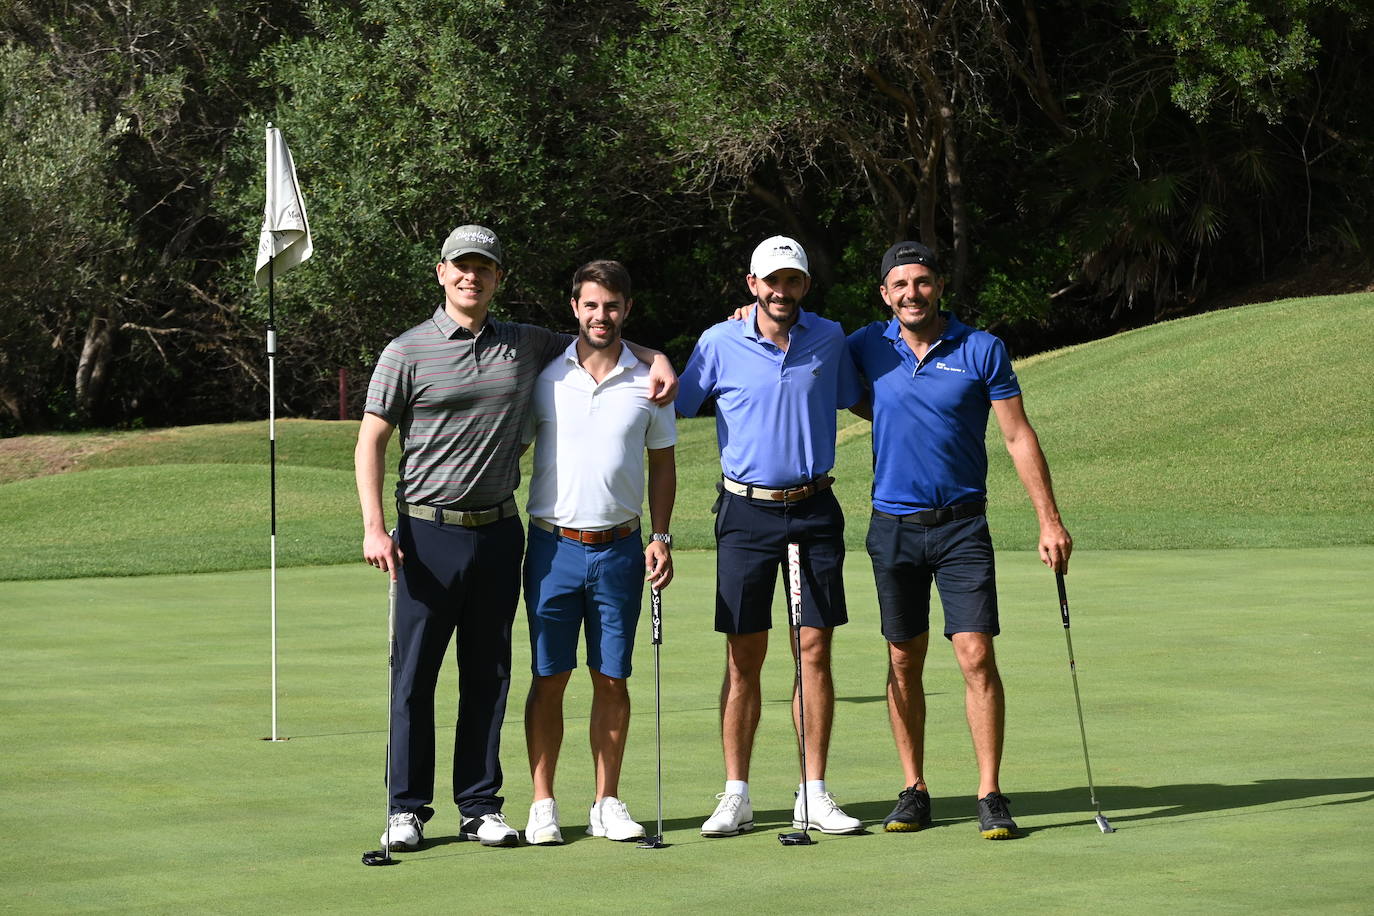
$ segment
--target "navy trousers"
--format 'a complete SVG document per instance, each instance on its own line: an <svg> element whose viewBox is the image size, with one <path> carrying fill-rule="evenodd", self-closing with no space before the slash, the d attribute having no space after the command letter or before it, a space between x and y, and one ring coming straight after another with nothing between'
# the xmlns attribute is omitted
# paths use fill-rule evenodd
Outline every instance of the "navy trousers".
<svg viewBox="0 0 1374 916"><path fill-rule="evenodd" d="M458 692L453 767L453 798L465 819L500 811L503 776L498 754L510 680L512 625L518 601L524 532L518 516L474 528L423 521L402 515L398 521L398 541L404 556L397 583L395 683L391 709L391 813L416 812L426 821L433 812L435 756L435 688L451 637L456 637Z"/></svg>

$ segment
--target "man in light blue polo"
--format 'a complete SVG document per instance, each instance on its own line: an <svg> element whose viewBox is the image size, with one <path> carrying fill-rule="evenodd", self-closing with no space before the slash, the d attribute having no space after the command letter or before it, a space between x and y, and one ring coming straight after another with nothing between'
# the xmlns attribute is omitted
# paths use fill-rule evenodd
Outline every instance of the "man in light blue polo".
<svg viewBox="0 0 1374 916"><path fill-rule="evenodd" d="M939 588L947 636L965 678L965 706L979 772L978 807L980 833L987 839L1007 839L1019 833L999 784L1006 702L992 644L999 627L992 544L985 516L987 463L985 432L989 412L995 413L1009 453L1039 518L1041 560L1059 573L1066 571L1073 543L1060 518L1045 457L1024 411L1019 384L1001 339L969 327L937 307L943 286L934 252L918 242L904 241L892 246L882 259L879 292L893 316L850 334L850 350L871 391L874 459L873 510L866 544L874 571L883 633L889 644L888 702L891 723L906 782L883 828L892 833L918 830L931 824L931 805L923 771L925 707L922 671L929 640L929 594L932 577Z"/></svg>
<svg viewBox="0 0 1374 916"><path fill-rule="evenodd" d="M723 477L716 506L717 572L715 627L726 635L726 669L721 698L722 741L726 773L725 791L700 832L707 837L734 836L754 826L748 783L752 747L761 709L760 674L767 650L773 595L789 542L800 544L802 573L802 663L805 696L806 776L794 803L794 827L834 833L861 832L863 823L842 812L824 785L834 700L829 654L834 627L848 621L842 580L844 519L828 475L835 461L836 411L854 405L863 391L838 324L799 307L811 284L806 254L797 241L776 235L755 248L746 281L758 304L751 319L721 322L703 333L682 374L676 408L683 416L695 416L708 400L714 399Z"/></svg>

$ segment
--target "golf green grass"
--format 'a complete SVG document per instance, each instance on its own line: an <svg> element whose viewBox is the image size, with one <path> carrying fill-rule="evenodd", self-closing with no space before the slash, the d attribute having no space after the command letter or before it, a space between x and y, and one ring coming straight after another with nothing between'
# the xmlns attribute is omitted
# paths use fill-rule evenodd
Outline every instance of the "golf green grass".
<svg viewBox="0 0 1374 916"><path fill-rule="evenodd" d="M961 680L946 643L936 638L925 684L930 716L926 767L937 819L930 831L887 835L876 829L902 785L883 702L885 658L862 541L870 475L869 425L842 414L835 486L848 515L850 623L835 636L836 720L828 778L844 809L870 823L870 834L782 848L798 767L786 708L793 668L779 628L765 672L765 706L751 779L758 829L743 837L707 841L697 832L722 786L717 704L724 643L711 629L713 554L676 550L677 579L665 595L663 721L666 849L647 851L582 836L593 785L585 732L589 691L581 672L570 685L559 791L566 847L496 850L456 841L457 813L445 797L453 725L440 728L438 801L425 848L387 869L360 865L384 828L385 578L361 564L351 456L356 423L279 421L279 729L288 740L271 743L266 494L265 423L40 438L45 449L72 453L65 473L50 474L45 450L0 450L0 540L11 548L0 574L0 833L13 847L0 872L0 906L20 912L332 913L441 908L550 912L664 911L825 912L1370 912L1373 794L1369 731L1374 698L1374 491L1366 464L1374 448L1374 417L1362 399L1374 334L1374 295L1254 305L1178 321L1035 357L1016 366L1077 547L1068 581L1080 685L1098 800L1118 832L1104 836L1094 825L1053 578L1034 558L1035 518L991 423L990 520L997 540L1003 628L997 651L1010 702L1003 784L1027 837L1004 843L981 841L974 826L976 774L963 714ZM675 534L686 548L710 546L710 506L718 466L712 420L681 421ZM621 793L641 822L654 820L653 656L643 626L632 686L635 710ZM507 816L522 828L530 799L521 720L529 654L521 615L505 741ZM440 684L440 721L452 709L456 688L451 665Z"/></svg>
<svg viewBox="0 0 1374 916"><path fill-rule="evenodd" d="M473 908L527 912L683 911L818 912L1368 912L1371 802L1368 724L1372 703L1374 548L1081 552L1068 581L1083 706L1099 802L1118 832L1103 836L1093 824L1053 577L1025 551L1000 556L1005 633L997 644L1010 704L1004 786L1027 838L995 843L979 839L973 817L974 765L963 720L961 681L947 646L936 640L926 682L930 714L928 767L936 824L922 833L822 837L810 848L783 848L797 766L786 714L792 667L778 629L765 671L765 705L751 784L759 827L741 838L705 840L696 833L722 783L716 703L723 654L721 638L710 631L711 554L680 553L677 580L665 595L663 734L667 850L647 851L582 836L593 784L585 734L588 690L581 672L571 681L559 790L567 846L492 850L456 840L457 817L442 778L426 847L390 869L364 868L358 857L376 845L384 822L385 589L383 576L360 565L288 570L281 573L279 743L259 740L271 732L265 572L0 583L5 645L0 695L6 742L0 825L14 847L0 878L5 906L20 912L324 913ZM845 809L874 826L889 809L901 782L883 705L884 655L865 561L852 555L848 570L852 620L835 638L837 713L828 780ZM654 821L652 653L641 644L632 681L635 711L621 791L638 819ZM522 828L530 798L521 727L528 652L521 618L505 747L507 814ZM439 773L449 766L451 725L440 730ZM452 709L452 669L439 688L440 710Z"/></svg>

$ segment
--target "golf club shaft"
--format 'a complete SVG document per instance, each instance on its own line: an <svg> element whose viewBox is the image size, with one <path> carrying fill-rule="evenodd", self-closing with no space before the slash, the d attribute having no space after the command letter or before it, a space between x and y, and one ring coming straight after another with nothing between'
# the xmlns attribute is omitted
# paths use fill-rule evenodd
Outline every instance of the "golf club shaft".
<svg viewBox="0 0 1374 916"><path fill-rule="evenodd" d="M656 780L657 802L657 836L661 842L663 834L663 793L661 735L661 694L660 649L662 642L662 604L661 593L658 588L651 588L651 607L652 641L654 648L655 725Z"/></svg>
<svg viewBox="0 0 1374 916"><path fill-rule="evenodd" d="M397 581L395 577L395 570L390 570L388 597L388 695L386 715L387 721L387 732L385 762L386 820L386 835L384 845L384 854L386 859L391 859L390 831L391 833L390 806L392 723L392 706L394 698L394 668L396 649L396 625ZM395 530L391 535L395 539Z"/></svg>
<svg viewBox="0 0 1374 916"><path fill-rule="evenodd" d="M1060 603L1061 616L1065 637L1080 733L1090 793L1090 799L1098 814L1101 815L1100 806L1095 795L1095 788L1093 782L1080 695L1076 672L1076 666L1070 631L1070 614L1063 573L1055 573Z"/></svg>
<svg viewBox="0 0 1374 916"><path fill-rule="evenodd" d="M807 764L801 633L801 594L800 551L798 543L788 544L789 613L795 648L795 677L797 701L797 724L800 750L801 792L803 807L803 831L809 830L809 803L807 789Z"/></svg>

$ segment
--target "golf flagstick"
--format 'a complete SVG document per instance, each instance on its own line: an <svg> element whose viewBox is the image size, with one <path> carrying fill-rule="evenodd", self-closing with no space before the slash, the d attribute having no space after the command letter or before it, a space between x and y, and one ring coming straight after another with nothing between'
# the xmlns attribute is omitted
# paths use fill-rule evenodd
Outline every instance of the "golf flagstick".
<svg viewBox="0 0 1374 916"><path fill-rule="evenodd" d="M382 849L365 852L361 860L364 865L373 866L393 865L398 861L391 857L390 783L390 772L392 733L391 725L392 713L392 700L394 696L394 668L396 649L395 628L397 587L394 568L389 583L388 638L388 678L387 733L385 761L385 776L387 825ZM395 530L391 535L395 539Z"/></svg>
<svg viewBox="0 0 1374 916"><path fill-rule="evenodd" d="M651 590L651 631L654 654L655 725L656 775L657 801L657 832L654 836L645 837L637 844L637 848L650 849L664 848L670 844L663 843L663 795L661 737L661 691L660 668L660 647L662 643L662 603L660 590L654 586Z"/></svg>
<svg viewBox="0 0 1374 916"><path fill-rule="evenodd" d="M1116 832L1101 811L1100 805L1096 797L1089 758L1087 740L1076 672L1076 667L1070 632L1070 614L1063 573L1056 573L1056 578L1062 623L1064 631L1082 744L1091 802L1096 810L1095 822L1103 833Z"/></svg>
<svg viewBox="0 0 1374 916"><path fill-rule="evenodd" d="M808 794L806 788L807 777L805 731L805 717L802 669L801 624L801 585L799 544L790 542L787 547L789 595L789 616L795 651L795 678L798 713L798 731L801 761L801 791L803 814L801 831L779 834L779 841L785 846L812 845L814 841L808 832L810 828Z"/></svg>
<svg viewBox="0 0 1374 916"><path fill-rule="evenodd" d="M271 718L271 741L288 740L278 735L277 696L277 521L275 425L276 411L275 361L277 349L274 303L274 283L277 274L285 274L312 256L313 244L292 158L281 132L269 122L265 134L265 203L254 276L258 288L266 287L269 294L269 312L266 330L266 351L268 359L269 399L270 533Z"/></svg>

